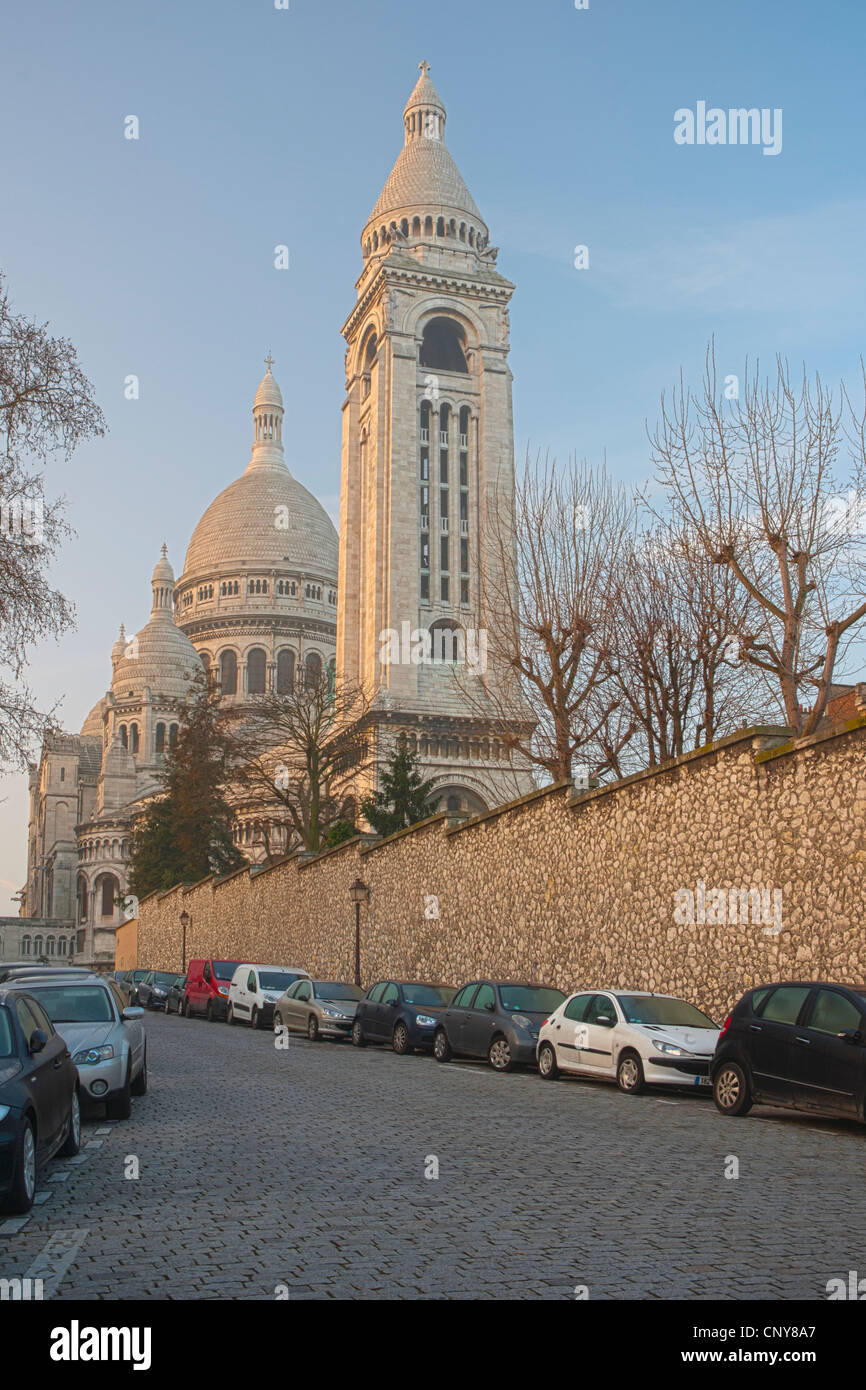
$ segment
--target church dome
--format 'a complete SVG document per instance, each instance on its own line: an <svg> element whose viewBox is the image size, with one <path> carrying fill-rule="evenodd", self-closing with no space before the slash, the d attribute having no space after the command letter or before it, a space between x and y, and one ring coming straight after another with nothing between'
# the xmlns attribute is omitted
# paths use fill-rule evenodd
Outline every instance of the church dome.
<svg viewBox="0 0 866 1390"><path fill-rule="evenodd" d="M153 604L150 619L146 626L127 642L122 656L118 659L112 674L111 691L117 699L124 699L132 691L139 697L146 687L159 696L182 699L187 696L196 677L202 675L203 670L199 656L189 639L174 622L172 607L174 575L163 545L162 554L154 569L152 577Z"/></svg>
<svg viewBox="0 0 866 1390"><path fill-rule="evenodd" d="M103 736L103 722L105 702L103 697L93 707L82 725L80 732L81 736Z"/></svg>

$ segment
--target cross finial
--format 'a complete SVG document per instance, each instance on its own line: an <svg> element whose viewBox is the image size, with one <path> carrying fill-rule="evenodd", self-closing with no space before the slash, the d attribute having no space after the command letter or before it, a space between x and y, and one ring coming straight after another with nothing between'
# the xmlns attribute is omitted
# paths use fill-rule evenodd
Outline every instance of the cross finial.
<svg viewBox="0 0 866 1390"><path fill-rule="evenodd" d="M164 559L167 555L167 545L165 542L162 544L161 553Z"/></svg>
<svg viewBox="0 0 866 1390"><path fill-rule="evenodd" d="M265 360L266 366L270 372L274 360L269 352Z"/></svg>
<svg viewBox="0 0 866 1390"><path fill-rule="evenodd" d="M430 70L430 64L425 60L418 64L420 70L425 77L427 76Z"/></svg>

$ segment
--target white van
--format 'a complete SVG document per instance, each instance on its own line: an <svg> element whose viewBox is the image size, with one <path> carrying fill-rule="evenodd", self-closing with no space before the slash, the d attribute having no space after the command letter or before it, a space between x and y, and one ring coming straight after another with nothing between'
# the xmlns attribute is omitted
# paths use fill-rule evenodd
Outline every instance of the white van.
<svg viewBox="0 0 866 1390"><path fill-rule="evenodd" d="M227 1005L226 1021L231 1024L241 1021L249 1023L253 1028L266 1028L272 1026L274 1005L284 991L300 978L310 978L307 971L299 968L257 963L243 963L236 968L230 984Z"/></svg>

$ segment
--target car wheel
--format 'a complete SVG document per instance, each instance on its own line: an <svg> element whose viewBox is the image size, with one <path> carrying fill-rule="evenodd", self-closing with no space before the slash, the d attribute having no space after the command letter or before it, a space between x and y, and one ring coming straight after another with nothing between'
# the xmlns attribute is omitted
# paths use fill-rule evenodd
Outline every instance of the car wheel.
<svg viewBox="0 0 866 1390"><path fill-rule="evenodd" d="M140 1072L136 1078L132 1081L130 1089L133 1096L140 1096L146 1094L148 1082L147 1063L147 1053L145 1044L145 1048L142 1067Z"/></svg>
<svg viewBox="0 0 866 1390"><path fill-rule="evenodd" d="M215 1022L215 1016L213 1008L212 1001L208 1000L205 1013L206 1020L210 1023Z"/></svg>
<svg viewBox="0 0 866 1390"><path fill-rule="evenodd" d="M409 1036L406 1024L402 1021L398 1021L394 1028L392 1041L393 1051L397 1054L403 1056L409 1052Z"/></svg>
<svg viewBox="0 0 866 1390"><path fill-rule="evenodd" d="M192 1015L189 998L185 997L183 1001L182 1012L184 1018L189 1019Z"/></svg>
<svg viewBox="0 0 866 1390"><path fill-rule="evenodd" d="M550 1043L544 1042L539 1049L537 1062L539 1075L545 1080L555 1080L559 1075L559 1070L556 1060L554 1049Z"/></svg>
<svg viewBox="0 0 866 1390"><path fill-rule="evenodd" d="M72 1094L70 1110L69 1126L66 1138L58 1152L60 1157L75 1157L80 1151L81 1125L80 1104L77 1086L75 1087Z"/></svg>
<svg viewBox="0 0 866 1390"><path fill-rule="evenodd" d="M317 1019L314 1015L310 1015L308 1019L307 1032L308 1039L312 1042L317 1042L319 1039L319 1028Z"/></svg>
<svg viewBox="0 0 866 1390"><path fill-rule="evenodd" d="M433 1054L436 1060L443 1063L450 1061L453 1055L451 1047L444 1027L436 1030L434 1037L433 1048Z"/></svg>
<svg viewBox="0 0 866 1390"><path fill-rule="evenodd" d="M643 1067L639 1055L635 1052L630 1050L623 1053L618 1060L616 1077L618 1086L623 1093L631 1095L637 1095L642 1093L645 1087Z"/></svg>
<svg viewBox="0 0 866 1390"><path fill-rule="evenodd" d="M33 1123L29 1118L25 1118L15 1144L13 1160L14 1177L11 1186L0 1204L4 1210L22 1214L28 1212L32 1208L36 1187L36 1144Z"/></svg>
<svg viewBox="0 0 866 1390"><path fill-rule="evenodd" d="M279 1011L275 1011L273 1020L274 1028L274 1032L277 1032L283 1028L283 1019L281 1014Z"/></svg>
<svg viewBox="0 0 866 1390"><path fill-rule="evenodd" d="M499 1072L507 1072L513 1069L514 1064L512 1058L510 1046L507 1039L502 1035L498 1035L492 1041L488 1053L488 1061L492 1068Z"/></svg>
<svg viewBox="0 0 866 1390"><path fill-rule="evenodd" d="M260 1027L260 1013L257 1007L254 1006L251 1018L251 1027L257 1031Z"/></svg>
<svg viewBox="0 0 866 1390"><path fill-rule="evenodd" d="M753 1103L748 1081L745 1072L739 1064L732 1062L725 1062L717 1071L713 1085L713 1099L718 1109L724 1114L732 1116L745 1116L751 1108Z"/></svg>
<svg viewBox="0 0 866 1390"><path fill-rule="evenodd" d="M227 1005L226 1021L229 1026L233 1026L235 1022L233 1008L231 1004Z"/></svg>
<svg viewBox="0 0 866 1390"><path fill-rule="evenodd" d="M364 1037L362 1024L360 1020L356 1019L353 1023L351 1037L353 1045L360 1048L366 1046L366 1041Z"/></svg>
<svg viewBox="0 0 866 1390"><path fill-rule="evenodd" d="M128 1119L131 1114L131 1086L130 1075L128 1070L124 1087L108 1099L106 1103L106 1117L115 1120Z"/></svg>

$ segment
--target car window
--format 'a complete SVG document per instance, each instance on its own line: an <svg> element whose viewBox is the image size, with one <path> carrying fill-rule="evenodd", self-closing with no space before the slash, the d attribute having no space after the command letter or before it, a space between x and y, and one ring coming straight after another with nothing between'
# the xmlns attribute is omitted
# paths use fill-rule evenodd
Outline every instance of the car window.
<svg viewBox="0 0 866 1390"><path fill-rule="evenodd" d="M312 997L312 988L309 981L300 981L295 992L294 997L303 1001L309 1001Z"/></svg>
<svg viewBox="0 0 866 1390"><path fill-rule="evenodd" d="M35 1019L37 1025L49 1038L54 1036L55 1032L54 1028L43 1008L35 998L33 998L27 1001L31 1012Z"/></svg>
<svg viewBox="0 0 866 1390"><path fill-rule="evenodd" d="M203 977L207 982L211 982L211 974L210 965L206 964L203 971Z"/></svg>
<svg viewBox="0 0 866 1390"><path fill-rule="evenodd" d="M453 1001L453 1007L469 1007L471 999L478 985L474 982L461 989Z"/></svg>
<svg viewBox="0 0 866 1390"><path fill-rule="evenodd" d="M247 980L247 990L255 993L257 989L256 976L254 971L250 971Z"/></svg>
<svg viewBox="0 0 866 1390"><path fill-rule="evenodd" d="M479 988L472 1005L473 1009L484 1009L491 1003L495 1009L496 1001L495 993L492 986L488 984L481 984Z"/></svg>
<svg viewBox="0 0 866 1390"><path fill-rule="evenodd" d="M382 1002L388 1004L399 1002L399 991L394 983L386 983L386 986L382 998Z"/></svg>
<svg viewBox="0 0 866 1390"><path fill-rule="evenodd" d="M16 1002L16 1012L18 1020L24 1034L26 1043L29 1049L31 1038L33 1033L39 1026L38 1022L28 1006L27 1001L19 998Z"/></svg>
<svg viewBox="0 0 866 1390"><path fill-rule="evenodd" d="M0 1058L12 1057L15 1052L14 1032L9 1009L0 1006Z"/></svg>
<svg viewBox="0 0 866 1390"><path fill-rule="evenodd" d="M847 1032L859 1031L861 1027L861 1012L854 1003L837 991L824 989L819 990L806 1023L809 1028L824 1033L837 1035Z"/></svg>
<svg viewBox="0 0 866 1390"><path fill-rule="evenodd" d="M801 1008L810 991L809 986L783 986L774 990L766 1002L761 1012L761 1017L766 1021L773 1021L792 1025L796 1023Z"/></svg>
<svg viewBox="0 0 866 1390"><path fill-rule="evenodd" d="M117 1007L118 1013L122 1013L127 1006L127 1002L113 982L109 979L108 985L114 1001Z"/></svg>
<svg viewBox="0 0 866 1390"><path fill-rule="evenodd" d="M379 1002L382 994L388 983L380 981L370 988L366 997L368 1002Z"/></svg>
<svg viewBox="0 0 866 1390"><path fill-rule="evenodd" d="M763 987L753 991L750 997L751 1003L751 1010L753 1014L759 1014L761 1006L772 991L772 987Z"/></svg>
<svg viewBox="0 0 866 1390"><path fill-rule="evenodd" d="M583 994L575 997L569 1002L564 1011L564 1017L574 1021L583 1021L587 1007L593 996L589 994Z"/></svg>
<svg viewBox="0 0 866 1390"><path fill-rule="evenodd" d="M607 1017L617 1021L616 1009L612 1001L605 995L595 995L590 1004L585 1021L590 1024L597 1023L600 1017Z"/></svg>

